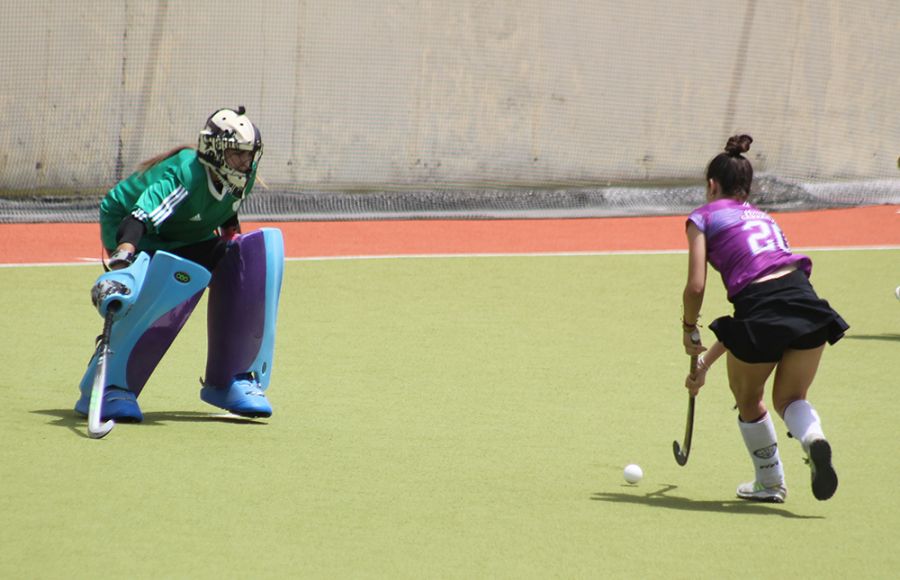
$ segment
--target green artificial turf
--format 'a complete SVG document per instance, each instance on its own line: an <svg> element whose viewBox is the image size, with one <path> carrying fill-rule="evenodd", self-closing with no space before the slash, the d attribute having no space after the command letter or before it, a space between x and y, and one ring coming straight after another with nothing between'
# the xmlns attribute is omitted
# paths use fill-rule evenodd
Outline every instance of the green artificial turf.
<svg viewBox="0 0 900 580"><path fill-rule="evenodd" d="M900 511L892 488L899 476L894 405L900 368L900 305L893 295L900 251L814 252L813 285L853 326L846 339L827 350L811 394L832 444L841 484L833 500L818 503L811 495L799 446L776 420L790 492L785 505L758 505L734 499L735 486L753 476L738 430L722 363L714 368L699 399L691 460L682 468L672 459L672 440L683 438L687 396L682 386L688 362L680 346L680 296L685 276L686 255L436 258L288 262L286 266L270 399L276 411L270 420L229 419L199 400L199 378L205 367L205 298L139 399L147 420L141 425L118 425L105 440L87 439L85 421L72 413L78 385L102 322L89 303L89 288L98 272L92 267L0 268L0 301L5 321L0 343L4 363L0 383L0 481L0 578L223 578L276 577L349 578L507 577L622 578L892 578L899 565ZM718 278L712 271L703 322L730 311ZM633 461L646 473L638 485L625 484L621 469Z"/></svg>

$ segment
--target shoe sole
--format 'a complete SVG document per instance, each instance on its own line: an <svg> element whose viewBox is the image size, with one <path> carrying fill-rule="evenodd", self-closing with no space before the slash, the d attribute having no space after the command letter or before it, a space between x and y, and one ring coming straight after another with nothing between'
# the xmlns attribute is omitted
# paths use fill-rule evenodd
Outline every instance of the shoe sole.
<svg viewBox="0 0 900 580"><path fill-rule="evenodd" d="M738 494L737 497L744 500L757 502L764 503L774 503L781 504L785 502L784 498L777 495L768 495L764 496L756 495L742 495Z"/></svg>
<svg viewBox="0 0 900 580"><path fill-rule="evenodd" d="M838 486L838 477L831 463L831 448L829 443L823 439L811 442L809 450L809 456L812 467L812 488L813 494L818 501L827 500L833 496Z"/></svg>
<svg viewBox="0 0 900 580"><path fill-rule="evenodd" d="M245 418L267 418L271 417L272 413L271 412L257 411L244 411L230 410L226 409L231 413Z"/></svg>

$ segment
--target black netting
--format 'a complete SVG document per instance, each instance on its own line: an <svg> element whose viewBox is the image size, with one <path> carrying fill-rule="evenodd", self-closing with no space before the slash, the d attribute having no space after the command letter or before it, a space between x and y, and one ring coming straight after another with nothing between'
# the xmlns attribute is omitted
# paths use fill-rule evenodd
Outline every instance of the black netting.
<svg viewBox="0 0 900 580"><path fill-rule="evenodd" d="M686 214L704 202L704 188L700 186L636 187L609 186L592 188L528 189L428 190L357 192L311 192L257 191L241 208L244 221L413 219L459 219L589 217ZM760 207L772 211L793 211L881 204L900 204L900 182L893 180L812 184L796 183L761 175L754 181L753 202ZM0 223L51 222L97 222L98 197L32 196L0 200Z"/></svg>

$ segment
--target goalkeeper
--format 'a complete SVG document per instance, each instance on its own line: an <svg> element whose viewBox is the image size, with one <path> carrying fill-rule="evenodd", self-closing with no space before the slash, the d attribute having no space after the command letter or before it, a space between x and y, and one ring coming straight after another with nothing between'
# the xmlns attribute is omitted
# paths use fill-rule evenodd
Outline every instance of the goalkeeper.
<svg viewBox="0 0 900 580"><path fill-rule="evenodd" d="M103 317L115 305L115 320L111 331L108 382L102 405L102 421L140 422L143 418L137 399L157 365L193 311L207 286L210 290L208 302L206 374L201 381L200 398L207 403L245 417L269 417L273 410L265 394L271 374L277 311L283 268L283 242L280 230L267 228L242 235L237 212L252 190L263 148L260 133L241 108L221 109L212 114L201 131L197 148L181 146L143 162L136 172L113 187L100 204L101 239L107 255L106 273L100 276L92 289L92 301ZM92 379L98 358L94 355L82 380L75 410L84 416L88 414Z"/></svg>

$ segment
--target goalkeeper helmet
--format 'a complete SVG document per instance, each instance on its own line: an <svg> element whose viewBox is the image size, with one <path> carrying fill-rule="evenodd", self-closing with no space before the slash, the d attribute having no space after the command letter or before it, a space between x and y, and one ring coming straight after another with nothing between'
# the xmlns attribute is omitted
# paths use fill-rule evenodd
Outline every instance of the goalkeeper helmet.
<svg viewBox="0 0 900 580"><path fill-rule="evenodd" d="M209 117L199 137L198 158L222 183L234 197L242 198L248 186L248 182L255 173L262 154L262 144L260 132L245 114L245 109L242 105L236 110L226 108L218 110ZM229 149L252 152L252 161L247 168L234 168L226 161L226 153Z"/></svg>

